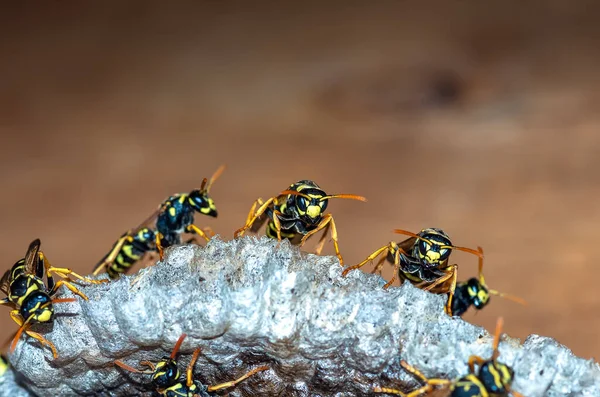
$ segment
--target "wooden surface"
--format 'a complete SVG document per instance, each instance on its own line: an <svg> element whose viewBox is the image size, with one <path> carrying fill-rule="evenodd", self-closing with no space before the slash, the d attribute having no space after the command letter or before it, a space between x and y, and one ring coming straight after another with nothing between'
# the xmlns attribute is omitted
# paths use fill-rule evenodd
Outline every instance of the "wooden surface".
<svg viewBox="0 0 600 397"><path fill-rule="evenodd" d="M416 2L332 3L283 9L274 2L226 7L215 2L171 8L150 2L89 6L61 1L35 6L2 5L0 29L0 104L1 242L0 258L6 270L23 255L30 241L40 236L46 254L54 264L88 272L124 230L136 225L170 194L191 190L223 163L229 166L212 191L220 213L218 220L197 217L197 224L210 227L227 239L242 225L253 199L273 195L299 179L315 179L327 192L365 194L370 202L331 201L329 206L338 226L341 250L348 264L354 264L393 238L394 227L417 231L425 227L442 227L458 245L485 248L487 281L491 287L523 297L529 302L528 308L494 298L487 310L467 318L492 330L497 316L504 315L507 333L521 338L533 332L554 337L586 358L600 354L597 248L600 186L598 56L597 4L580 2L578 8L556 0L541 7L511 3L440 2L417 6ZM476 275L476 259L468 254L455 253L461 279ZM6 337L16 329L6 311L0 337Z"/></svg>

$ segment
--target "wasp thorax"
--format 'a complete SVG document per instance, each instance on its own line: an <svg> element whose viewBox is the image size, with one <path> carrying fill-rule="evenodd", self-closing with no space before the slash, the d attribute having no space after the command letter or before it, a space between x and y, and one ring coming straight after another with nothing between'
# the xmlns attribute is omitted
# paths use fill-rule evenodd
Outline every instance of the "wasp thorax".
<svg viewBox="0 0 600 397"><path fill-rule="evenodd" d="M478 377L488 392L495 395L506 395L512 383L514 372L511 368L504 364L491 360L484 363L481 367L479 371Z"/></svg>
<svg viewBox="0 0 600 397"><path fill-rule="evenodd" d="M166 388L171 386L178 382L181 375L180 374L176 361L170 358L166 358L157 364L152 380L153 384L158 388Z"/></svg>
<svg viewBox="0 0 600 397"><path fill-rule="evenodd" d="M25 275L20 275L15 278L10 284L10 291L11 299L16 300L25 297L27 293L32 291L41 289L40 286L40 282L33 277Z"/></svg>

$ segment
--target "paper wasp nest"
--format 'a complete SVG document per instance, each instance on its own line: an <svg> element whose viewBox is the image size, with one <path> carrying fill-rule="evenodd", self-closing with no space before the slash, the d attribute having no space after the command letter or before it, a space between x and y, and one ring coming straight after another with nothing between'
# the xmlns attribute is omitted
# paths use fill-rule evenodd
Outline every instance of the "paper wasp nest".
<svg viewBox="0 0 600 397"><path fill-rule="evenodd" d="M132 374L112 365L118 358L137 368L140 360L158 361L170 352L182 332L189 334L180 351L180 368L188 364L192 350L200 346L202 351L194 372L195 378L207 385L233 380L257 365L268 364L272 369L253 376L234 389L226 390L233 396L370 396L373 385L414 388L416 382L399 367L399 359L405 359L429 376L456 377L467 372L467 361L471 354L490 357L492 337L483 329L443 313L443 297L421 291L407 284L384 291L381 277L356 271L343 279L336 257L303 254L295 247L266 238L246 238L224 242L215 237L206 248L191 245L169 249L164 262L108 284L82 288L91 300L57 305L59 315L51 328L36 328L57 346L60 357L54 361L49 351L30 338L23 338L10 359L14 368L1 379L0 396L111 396L152 395L148 375ZM505 338L500 347L500 361L513 366L515 373L513 388L528 397L547 396L600 396L600 369L598 364L575 357L568 349L551 339L532 335L521 346L517 339Z"/></svg>

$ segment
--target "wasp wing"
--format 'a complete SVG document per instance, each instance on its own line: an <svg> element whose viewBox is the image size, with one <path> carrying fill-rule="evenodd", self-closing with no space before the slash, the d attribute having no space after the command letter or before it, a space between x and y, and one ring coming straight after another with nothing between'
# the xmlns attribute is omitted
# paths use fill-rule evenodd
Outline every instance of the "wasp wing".
<svg viewBox="0 0 600 397"><path fill-rule="evenodd" d="M10 283L10 279L11 271L9 268L4 274L0 280L0 290L8 296L9 295Z"/></svg>
<svg viewBox="0 0 600 397"><path fill-rule="evenodd" d="M24 264L26 272L34 275L38 273L36 267L38 262L39 256L39 251L41 244L41 242L39 238L31 242L26 253L24 260Z"/></svg>
<svg viewBox="0 0 600 397"><path fill-rule="evenodd" d="M417 239L414 237L410 237L407 239L402 241L397 244L399 248L405 252L406 254L411 255L412 249Z"/></svg>

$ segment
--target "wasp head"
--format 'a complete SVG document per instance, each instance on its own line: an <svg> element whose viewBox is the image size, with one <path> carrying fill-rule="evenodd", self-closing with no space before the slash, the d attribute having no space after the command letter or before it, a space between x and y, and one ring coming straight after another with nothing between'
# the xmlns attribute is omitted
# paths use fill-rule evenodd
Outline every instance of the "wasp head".
<svg viewBox="0 0 600 397"><path fill-rule="evenodd" d="M488 304L490 297L490 293L488 289L485 285L481 283L479 279L475 278L472 278L467 281L467 289L471 302L476 309L479 310L486 306Z"/></svg>
<svg viewBox="0 0 600 397"><path fill-rule="evenodd" d="M203 214L214 217L218 215L216 207L213 200L209 195L210 189L212 185L220 176L226 167L222 164L215 172L210 179L204 178L200 188L192 191L189 195L189 203L195 210Z"/></svg>
<svg viewBox="0 0 600 397"><path fill-rule="evenodd" d="M54 314L52 300L47 293L38 290L27 295L20 308L20 314L23 319L40 323L44 323L52 321Z"/></svg>
<svg viewBox="0 0 600 397"><path fill-rule="evenodd" d="M324 192L319 189L307 189L300 194L294 197L296 209L301 218L310 224L317 224L320 220L328 204L328 200L326 197Z"/></svg>
<svg viewBox="0 0 600 397"><path fill-rule="evenodd" d="M181 376L177 363L175 360L169 357L164 357L161 361L157 363L156 367L152 376L152 382L156 387L160 389L164 389L176 384Z"/></svg>
<svg viewBox="0 0 600 397"><path fill-rule="evenodd" d="M208 196L208 192L197 189L192 191L189 195L189 202L192 207L196 211L208 216L217 217L218 213L214 202L212 198Z"/></svg>
<svg viewBox="0 0 600 397"><path fill-rule="evenodd" d="M483 363L480 368L477 376L480 380L488 392L492 395L508 395L513 380L514 372L510 367L502 363L500 363L494 360L490 360Z"/></svg>
<svg viewBox="0 0 600 397"><path fill-rule="evenodd" d="M418 233L419 237L415 242L413 249L413 255L422 261L426 266L437 267L445 263L449 257L453 246L447 234L440 229L430 228L429 229L425 229Z"/></svg>

